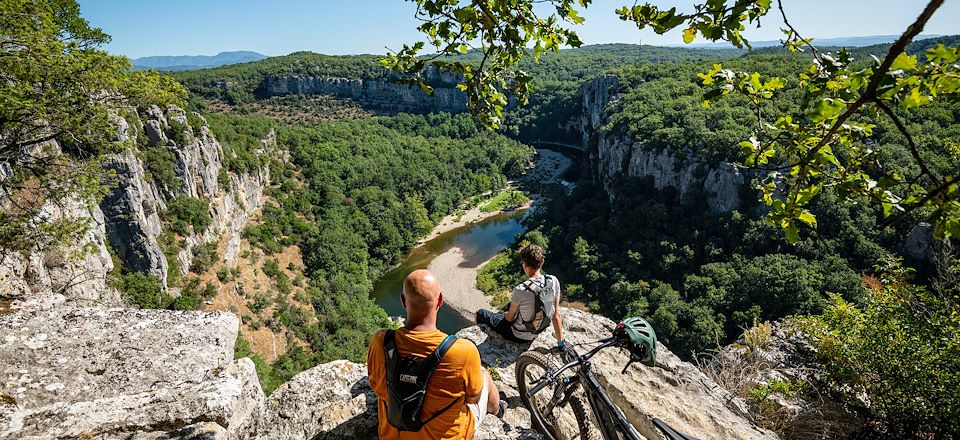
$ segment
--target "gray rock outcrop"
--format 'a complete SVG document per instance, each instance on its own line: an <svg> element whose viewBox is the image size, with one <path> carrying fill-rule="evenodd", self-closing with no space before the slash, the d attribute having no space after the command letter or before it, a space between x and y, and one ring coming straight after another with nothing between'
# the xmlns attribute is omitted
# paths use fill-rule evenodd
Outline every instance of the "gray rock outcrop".
<svg viewBox="0 0 960 440"><path fill-rule="evenodd" d="M105 245L104 214L97 206L90 206L74 197L54 201L48 200L32 220L33 226L38 228L56 221L64 220L85 228L77 242L63 244L47 242L43 240L28 250L19 249L9 250L0 255L0 299L41 304L74 301L79 303L107 305L119 303L118 293L107 283L107 274L113 267L113 262ZM23 148L24 162L41 156L62 154L60 146L54 139L38 145ZM0 201L0 209L6 210L14 208L3 204L10 199L4 194ZM9 170L9 174L0 173L0 179L13 175L9 163L4 163Z"/></svg>
<svg viewBox="0 0 960 440"><path fill-rule="evenodd" d="M232 360L239 321L233 314L216 313L94 308L55 307L51 308L26 308L0 316L0 392L0 438L128 438L132 435L174 431L198 424L216 423L230 439L248 431L263 408L263 394L250 359Z"/></svg>
<svg viewBox="0 0 960 440"><path fill-rule="evenodd" d="M905 255L914 260L922 262L928 262L932 260L935 241L933 233L933 226L925 222L920 222L911 229L904 242L903 250Z"/></svg>
<svg viewBox="0 0 960 440"><path fill-rule="evenodd" d="M184 110L172 105L164 111L154 105L145 112L146 120L140 123L139 135L147 137L146 145L156 148L167 148L173 156L176 175L180 184L175 188L167 188L147 176L143 163L130 149L109 159L104 166L116 172L117 183L100 204L106 216L106 228L110 244L130 271L154 274L166 286L170 264L158 241L164 229L159 215L171 197L182 196L193 197L207 201L212 223L205 231L197 231L184 237L182 249L175 255L181 275L187 272L193 259L193 248L200 244L217 242L225 237L227 244L226 261L233 261L237 256L241 233L251 214L262 205L263 191L269 183L268 169L264 168L245 174L224 173L224 149L200 117L201 127L190 127ZM276 135L271 132L262 144L260 153L276 147ZM119 126L120 140L136 135L125 120ZM224 177L229 181L220 182Z"/></svg>
<svg viewBox="0 0 960 440"><path fill-rule="evenodd" d="M26 252L19 251L7 253L0 257L0 297L18 301L51 302L57 303L69 301L85 304L116 305L120 302L117 292L108 285L107 274L113 267L113 262L105 245L104 215L98 206L88 207L78 200L68 200L62 205L48 203L42 210L40 222L47 218L68 219L86 221L88 228L80 242L48 251Z"/></svg>
<svg viewBox="0 0 960 440"><path fill-rule="evenodd" d="M740 395L751 394L754 390L766 389L761 400L752 397L748 409L755 419L771 422L785 438L798 439L819 438L823 439L848 438L852 432L862 427L865 418L855 410L867 407L866 401L847 401L831 391L823 382L824 366L818 363L816 349L808 338L794 328L780 323L763 323L749 330L750 340L743 336L734 343L700 359L698 363L708 376L715 379L719 385ZM771 386L776 383L785 384L792 391L786 394Z"/></svg>
<svg viewBox="0 0 960 440"><path fill-rule="evenodd" d="M157 240L162 232L161 222L159 217L160 203L151 186L147 183L143 166L131 150L107 159L104 165L106 169L114 171L117 177L117 185L109 191L100 204L106 218L106 229L109 242L120 259L131 271L152 274L161 280L162 285L166 286L168 263Z"/></svg>
<svg viewBox="0 0 960 440"><path fill-rule="evenodd" d="M376 398L368 386L365 365L336 360L302 372L265 398L250 359L232 360L239 321L229 313L186 312L72 307L24 308L0 315L0 428L0 438L82 438L341 439L372 438L376 436ZM727 393L692 365L683 362L660 345L657 368L633 365L626 374L620 374L627 357L616 350L607 350L594 357L595 374L640 433L653 440L661 438L650 424L653 417L662 418L678 429L701 438L748 439L773 439L777 436L754 425L738 413L743 403ZM509 407L503 419L488 416L476 432L475 439L531 439L540 437L530 428L529 415L519 402L514 371L515 358L528 347L508 343L474 326L457 333L477 345L484 363L498 374L497 385L506 394ZM563 309L568 339L573 344L589 343L606 335L613 321L574 309ZM542 350L552 344L552 337L544 333L528 348Z"/></svg>
<svg viewBox="0 0 960 440"><path fill-rule="evenodd" d="M651 178L656 189L675 188L681 198L694 189L703 190L707 195L708 207L715 212L727 212L739 209L741 205L740 192L746 179L735 166L728 163L710 164L691 154L681 157L667 151L653 150L621 133L604 129L611 106L620 100L620 80L614 75L602 75L584 84L578 92L581 99L581 107L579 120L583 149L589 152L594 171L594 179L612 194L612 183L622 177Z"/></svg>
<svg viewBox="0 0 960 440"><path fill-rule="evenodd" d="M364 106L387 112L408 112L441 111L455 113L467 110L467 96L455 87L458 81L453 75L447 72L438 73L435 69L428 69L424 75L433 88L433 95L428 94L416 86L412 87L392 81L390 77L360 79L356 78L343 78L324 76L269 76L264 79L259 89L260 93L267 96L280 96L292 94L327 95L351 99Z"/></svg>

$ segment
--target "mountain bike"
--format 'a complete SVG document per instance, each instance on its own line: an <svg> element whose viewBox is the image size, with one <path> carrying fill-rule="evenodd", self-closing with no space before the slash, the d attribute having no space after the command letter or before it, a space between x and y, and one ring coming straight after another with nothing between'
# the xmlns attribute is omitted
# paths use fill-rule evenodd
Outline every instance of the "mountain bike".
<svg viewBox="0 0 960 440"><path fill-rule="evenodd" d="M631 348L631 357L621 373L625 373L631 364L643 358L634 353L634 348L621 323L613 331L612 336L595 342L597 346L583 355L579 355L571 345L562 350L554 348L550 354L560 354L566 363L560 366L553 360L557 357L537 351L528 351L519 356L516 365L516 374L519 392L522 402L530 412L533 427L549 440L588 439L596 436L596 432L590 430L589 415L578 389L582 387L594 419L604 439L644 440L644 438L626 418L623 412L615 403L593 375L590 359L602 350L613 347ZM697 440L675 430L660 419L654 418L652 423L668 440Z"/></svg>

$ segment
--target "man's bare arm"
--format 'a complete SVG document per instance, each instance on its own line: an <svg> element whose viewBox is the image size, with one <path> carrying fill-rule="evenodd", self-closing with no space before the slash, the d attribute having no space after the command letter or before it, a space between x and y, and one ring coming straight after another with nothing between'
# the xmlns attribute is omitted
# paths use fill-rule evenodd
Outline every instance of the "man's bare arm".
<svg viewBox="0 0 960 440"><path fill-rule="evenodd" d="M552 320L555 336L557 341L564 341L563 336L562 321L559 302L560 295L558 294L555 301L554 310L554 314Z"/></svg>
<svg viewBox="0 0 960 440"><path fill-rule="evenodd" d="M519 304L515 302L511 302L510 307L505 315L505 319L510 322L514 322L519 308Z"/></svg>

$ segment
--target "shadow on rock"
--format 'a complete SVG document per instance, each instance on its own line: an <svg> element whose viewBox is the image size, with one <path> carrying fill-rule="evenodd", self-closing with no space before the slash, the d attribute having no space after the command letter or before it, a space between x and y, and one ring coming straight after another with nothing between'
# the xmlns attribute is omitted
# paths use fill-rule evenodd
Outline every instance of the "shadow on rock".
<svg viewBox="0 0 960 440"><path fill-rule="evenodd" d="M457 336L463 338L470 340L476 345L480 354L482 362L487 365L498 367L514 364L518 356L531 348L531 343L519 343L507 340L492 330L489 326L481 324L476 326L465 329L457 333Z"/></svg>

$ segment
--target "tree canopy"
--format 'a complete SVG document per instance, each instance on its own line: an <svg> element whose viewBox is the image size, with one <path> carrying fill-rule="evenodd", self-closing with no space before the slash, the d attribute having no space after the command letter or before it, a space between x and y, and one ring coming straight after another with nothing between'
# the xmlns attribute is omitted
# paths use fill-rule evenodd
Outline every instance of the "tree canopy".
<svg viewBox="0 0 960 440"><path fill-rule="evenodd" d="M767 113L763 107L785 87L785 78L729 69L719 64L701 74L703 83L714 88L703 96L705 106L727 94L741 95L756 116L753 135L740 141L740 165L769 172L769 179L760 186L764 201L770 208L768 219L783 229L789 241L797 241L800 224L816 227L817 219L807 207L825 188L836 188L843 202L863 196L883 208L886 227L915 210L929 208L938 238L960 234L960 177L954 172L942 176L931 171L915 145L914 136L901 121L918 108L938 100L956 102L960 96L960 49L941 45L927 49L922 58L904 52L944 0L931 0L883 57L862 63L845 50L827 54L818 50L791 25L780 1L775 4L785 23L783 45L792 52L810 50L814 63L794 77L804 96L800 107ZM467 92L469 109L489 126L500 126L508 94L525 104L529 98L531 76L518 67L523 58L539 59L546 51L558 51L562 45L581 46L581 41L571 26L583 21L578 12L590 5L590 0L492 0L452 1L416 0L419 27L435 50L423 55L425 43L408 44L382 61L387 67L416 76L429 64L464 75L461 87ZM775 9L773 0L712 0L694 4L690 12L659 8L646 2L623 7L615 11L621 19L661 34L681 26L686 44L700 37L712 41L725 40L737 47L751 47L741 32ZM869 140L877 125L858 120L867 114L888 118L903 136L921 173L903 176L886 168L881 151L871 147ZM466 52L473 47L483 55L479 65L442 58ZM550 6L556 12L541 18L535 6Z"/></svg>
<svg viewBox="0 0 960 440"><path fill-rule="evenodd" d="M0 207L0 250L9 251L68 243L84 231L86 226L82 220L62 218L38 222L37 217L45 205L66 206L72 199L90 204L102 194L105 176L100 165L102 155L123 147L118 139L115 121L117 110L123 107L178 102L185 97L183 89L172 80L149 72L129 72L129 63L125 57L112 56L97 48L110 41L110 37L81 18L76 0L2 0L0 4Z"/></svg>

